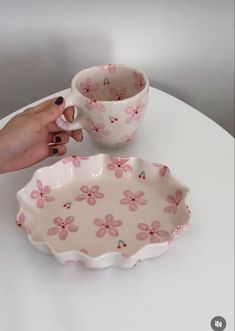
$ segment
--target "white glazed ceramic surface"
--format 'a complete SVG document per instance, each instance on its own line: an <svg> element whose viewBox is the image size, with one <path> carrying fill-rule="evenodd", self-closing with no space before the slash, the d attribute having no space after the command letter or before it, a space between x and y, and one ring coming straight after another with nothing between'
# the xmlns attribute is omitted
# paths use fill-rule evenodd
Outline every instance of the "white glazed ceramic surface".
<svg viewBox="0 0 235 331"><path fill-rule="evenodd" d="M149 82L147 76L140 70L127 65L115 64L93 67L81 71L73 78L71 86L71 93L65 99L66 107L75 105L78 111L78 115L72 124L60 117L57 123L62 129L71 130L81 128L85 129L93 140L100 145L108 147L119 147L129 142L135 134L143 120L145 111L147 107L149 87Z"/></svg>
<svg viewBox="0 0 235 331"><path fill-rule="evenodd" d="M120 158L102 154L92 156L72 156L66 157L52 166L39 169L34 174L30 182L16 194L20 205L20 210L16 219L16 224L25 230L31 243L42 251L52 253L59 262L66 264L82 264L91 268L102 268L110 266L131 267L142 260L160 255L166 250L173 239L178 236L187 228L190 215L185 199L188 189L177 181L170 173L168 167L157 163L152 163L136 158Z"/></svg>

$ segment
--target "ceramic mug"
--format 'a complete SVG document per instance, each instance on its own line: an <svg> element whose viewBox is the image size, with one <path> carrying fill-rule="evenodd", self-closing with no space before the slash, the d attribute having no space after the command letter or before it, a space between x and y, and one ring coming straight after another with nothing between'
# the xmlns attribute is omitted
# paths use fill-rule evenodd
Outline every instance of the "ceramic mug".
<svg viewBox="0 0 235 331"><path fill-rule="evenodd" d="M129 142L138 130L143 120L148 101L149 83L147 76L141 71L128 65L120 64L109 64L102 66L96 66L83 70L76 74L72 80L71 87L71 91L65 98L65 107L74 106L77 111L77 116L72 123L67 122L62 115L57 121L58 126L65 130L85 129L93 140L100 145L107 147L117 147L122 146Z"/></svg>

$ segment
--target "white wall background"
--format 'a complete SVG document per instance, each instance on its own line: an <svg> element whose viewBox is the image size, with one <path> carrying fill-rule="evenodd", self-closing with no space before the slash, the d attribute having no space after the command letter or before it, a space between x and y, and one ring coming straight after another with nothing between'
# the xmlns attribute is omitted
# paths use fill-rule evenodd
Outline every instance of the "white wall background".
<svg viewBox="0 0 235 331"><path fill-rule="evenodd" d="M69 87L72 75L84 67L104 63L127 63L140 67L146 71L150 78L151 84L183 100L212 118L234 135L234 107L233 20L234 7L233 0L106 0L59 0L55 1L51 0L0 0L0 118L5 115L29 103L54 92Z"/></svg>

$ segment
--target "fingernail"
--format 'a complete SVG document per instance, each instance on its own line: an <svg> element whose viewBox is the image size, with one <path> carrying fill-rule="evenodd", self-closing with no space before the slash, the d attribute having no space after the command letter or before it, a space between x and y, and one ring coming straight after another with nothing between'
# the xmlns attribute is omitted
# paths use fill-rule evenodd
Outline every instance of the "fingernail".
<svg viewBox="0 0 235 331"><path fill-rule="evenodd" d="M53 148L52 150L53 154L57 154L58 153L58 149L57 148Z"/></svg>
<svg viewBox="0 0 235 331"><path fill-rule="evenodd" d="M56 143L60 143L61 141L61 137L57 136L55 137L54 138L54 142Z"/></svg>
<svg viewBox="0 0 235 331"><path fill-rule="evenodd" d="M54 103L57 105L61 105L63 103L64 99L61 95L60 97L57 98Z"/></svg>

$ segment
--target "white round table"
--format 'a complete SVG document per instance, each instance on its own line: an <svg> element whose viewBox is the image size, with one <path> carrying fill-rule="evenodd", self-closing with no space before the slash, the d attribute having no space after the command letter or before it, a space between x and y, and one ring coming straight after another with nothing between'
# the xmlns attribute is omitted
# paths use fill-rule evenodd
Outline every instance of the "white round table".
<svg viewBox="0 0 235 331"><path fill-rule="evenodd" d="M57 263L52 256L43 254L33 248L22 231L15 226L15 216L18 210L15 193L27 183L37 168L54 163L58 158L53 157L30 168L18 172L0 175L0 330L5 331L112 331L138 331L142 330L179 331L202 331L211 330L210 320L217 315L223 316L227 321L227 331L233 331L233 241L234 211L233 207L234 191L234 138L211 120L183 102L161 91L151 88L149 106L143 126L133 143L120 150L106 150L93 144L86 135L82 144L71 142L67 153L76 154L93 154L104 152L122 156L137 156L150 161L161 162L168 165L175 176L191 188L191 192L188 203L192 212L190 228L182 237L173 243L167 253L158 258L145 261L131 269L110 268L99 271L87 270L77 266L64 266ZM0 121L0 128L13 116L16 112ZM66 94L68 90L56 93L57 96Z"/></svg>

